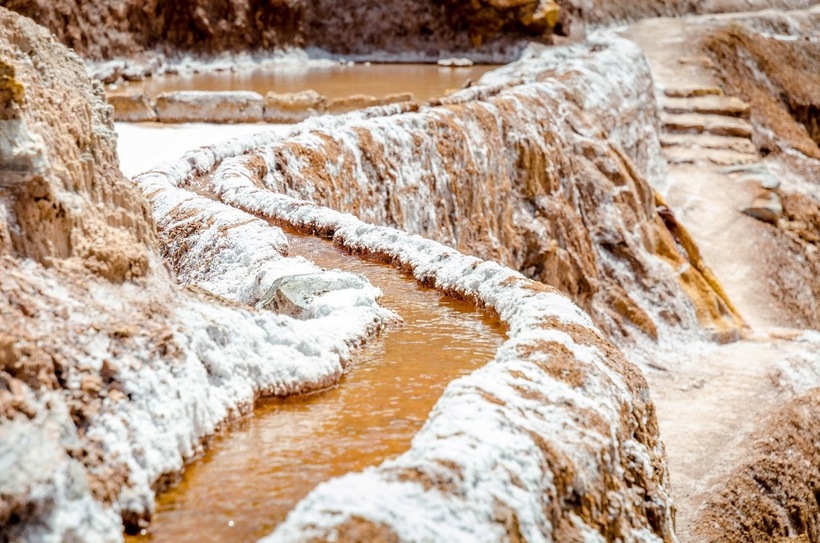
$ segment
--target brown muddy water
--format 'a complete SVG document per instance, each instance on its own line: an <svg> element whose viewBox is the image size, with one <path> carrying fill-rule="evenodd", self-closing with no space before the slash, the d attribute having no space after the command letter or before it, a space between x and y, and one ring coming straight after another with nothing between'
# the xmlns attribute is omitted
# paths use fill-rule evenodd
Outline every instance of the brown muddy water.
<svg viewBox="0 0 820 543"><path fill-rule="evenodd" d="M446 90L460 88L470 81L476 81L486 72L497 66L482 65L454 68L428 64L356 64L352 66L337 64L331 66L320 66L296 69L290 68L262 69L250 71L202 73L189 75L166 75L128 83L117 88L116 92L142 92L154 97L163 92L195 90L202 91L254 91L263 94L272 91L283 93L297 92L312 89L330 99L362 94L380 97L393 93L412 92L418 102L443 96Z"/></svg>
<svg viewBox="0 0 820 543"><path fill-rule="evenodd" d="M337 268L362 274L383 291L382 304L402 316L404 325L387 331L354 354L352 365L337 387L308 396L259 400L253 415L237 421L212 440L207 454L187 467L181 483L157 497L157 511L145 536L128 538L129 542L249 542L269 534L294 506L320 482L373 465L408 450L412 437L420 428L448 383L490 362L505 337L506 330L495 314L422 286L393 267L349 255L346 251L318 238L288 233L291 255L301 255L328 269Z"/></svg>

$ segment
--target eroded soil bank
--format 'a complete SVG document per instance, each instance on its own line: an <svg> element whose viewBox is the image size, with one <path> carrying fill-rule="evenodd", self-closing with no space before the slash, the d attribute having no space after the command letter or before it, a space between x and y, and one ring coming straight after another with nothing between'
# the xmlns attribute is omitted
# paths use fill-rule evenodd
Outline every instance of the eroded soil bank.
<svg viewBox="0 0 820 543"><path fill-rule="evenodd" d="M557 5L550 0L529 0L510 2L495 0L467 1L401 0L340 2L336 0L280 0L273 2L250 0L227 2L212 0L172 0L130 1L98 0L79 2L68 0L3 0L2 5L30 17L50 30L64 43L85 57L98 60L133 56L146 51L162 51L169 54L217 55L224 52L259 51L290 47L316 47L344 55L370 55L381 52L399 58L411 52L414 57L437 59L442 52L461 52L476 56L508 58L523 46L527 38L549 38L558 15Z"/></svg>
<svg viewBox="0 0 820 543"><path fill-rule="evenodd" d="M553 29L558 33L583 32L584 27L617 23L650 17L776 8L798 9L812 5L812 0L617 0L526 0L513 2L501 0L466 1L402 0L343 2L336 0L279 0L275 2L196 0L153 0L149 2L102 0L81 1L69 0L2 0L1 5L30 17L53 32L59 40L88 59L133 58L141 53L161 51L170 54L218 55L226 52L255 51L297 47L320 48L338 54L350 56L437 60L441 55L466 54L475 58L512 60L528 39L549 39ZM140 70L131 70L129 77L140 77Z"/></svg>

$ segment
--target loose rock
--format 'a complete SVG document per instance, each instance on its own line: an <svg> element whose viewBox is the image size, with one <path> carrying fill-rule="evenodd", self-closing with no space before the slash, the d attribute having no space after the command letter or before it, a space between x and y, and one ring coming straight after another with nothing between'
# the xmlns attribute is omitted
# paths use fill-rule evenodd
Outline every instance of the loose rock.
<svg viewBox="0 0 820 543"><path fill-rule="evenodd" d="M337 271L318 274L306 274L286 276L276 280L256 305L257 308L267 308L296 318L305 319L311 318L314 314L313 302L318 298L332 292L337 292L350 289L359 290L366 288L368 284L362 276L344 272Z"/></svg>
<svg viewBox="0 0 820 543"><path fill-rule="evenodd" d="M739 182L744 183L748 182L755 183L764 189L774 191L778 189L781 184L780 180L770 173L762 172L760 173L743 175L736 180Z"/></svg>
<svg viewBox="0 0 820 543"><path fill-rule="evenodd" d="M779 219L783 213L783 208L781 200L777 193L771 191L755 199L750 206L742 209L743 213L758 220L777 226Z"/></svg>

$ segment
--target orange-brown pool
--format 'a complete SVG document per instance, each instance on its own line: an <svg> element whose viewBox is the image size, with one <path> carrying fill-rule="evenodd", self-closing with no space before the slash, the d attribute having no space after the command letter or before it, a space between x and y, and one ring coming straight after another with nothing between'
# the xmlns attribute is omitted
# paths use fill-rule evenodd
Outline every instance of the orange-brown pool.
<svg viewBox="0 0 820 543"><path fill-rule="evenodd" d="M359 470L404 452L448 382L491 361L506 332L496 315L418 285L413 279L386 265L357 258L319 238L289 235L292 255L302 255L327 268L338 268L363 274L384 292L382 303L402 316L405 325L385 332L355 354L353 366L337 387L314 395L284 399L260 400L253 415L238 421L213 440L205 457L189 465L180 484L158 497L156 514L146 536L130 538L134 541L183 542L250 542L270 533L300 499L320 482L353 470Z"/></svg>
<svg viewBox="0 0 820 543"><path fill-rule="evenodd" d="M261 69L250 71L206 73L186 75L167 75L124 84L116 92L143 92L153 97L162 92L189 90L210 91L245 90L264 94L271 91L282 93L295 92L312 89L328 98L338 98L356 94L363 94L381 97L391 93L412 92L418 102L442 96L447 89L460 88L470 80L475 81L482 75L497 66L483 65L454 68L428 64L356 64L351 66L337 65L299 69Z"/></svg>

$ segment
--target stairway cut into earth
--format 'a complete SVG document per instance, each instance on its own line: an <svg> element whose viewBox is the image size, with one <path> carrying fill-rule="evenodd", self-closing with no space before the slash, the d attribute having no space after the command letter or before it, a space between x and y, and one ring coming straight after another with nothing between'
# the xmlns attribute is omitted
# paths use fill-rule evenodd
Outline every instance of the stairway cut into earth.
<svg viewBox="0 0 820 543"><path fill-rule="evenodd" d="M784 241L772 243L780 234L775 217L773 226L739 212L750 203L767 195L778 200L779 173L785 171L775 160L764 161L753 140L761 129L750 104L736 96L727 96L713 60L700 47L706 37L716 30L743 18L780 17L776 14L737 14L723 16L644 20L630 26L621 33L639 44L647 57L655 81L662 122L661 142L670 170L663 193L699 247L705 261L711 267L751 328L743 341L691 353L675 372L649 371L647 375L656 398L662 431L668 450L673 493L678 509L677 532L682 541L731 541L733 537L760 537L765 532L748 505L762 499L750 494L737 494L740 503L720 495L747 484L739 473L759 473L760 467L739 468L749 462L771 462L755 456L755 438L766 441L768 421L785 401L818 385L818 345L801 334L794 312L781 303L785 297L771 284L768 260L780 262L779 267L801 275L800 255L788 255ZM728 519L718 530L700 525L721 518L737 518L732 528ZM790 532L774 521L768 535ZM810 303L812 294L791 295ZM759 526L744 532L736 523ZM788 494L774 485L772 495ZM793 380L795 367L806 374ZM812 12L808 10L794 15L798 19ZM812 285L811 274L800 281ZM775 509L779 496L768 503Z"/></svg>

